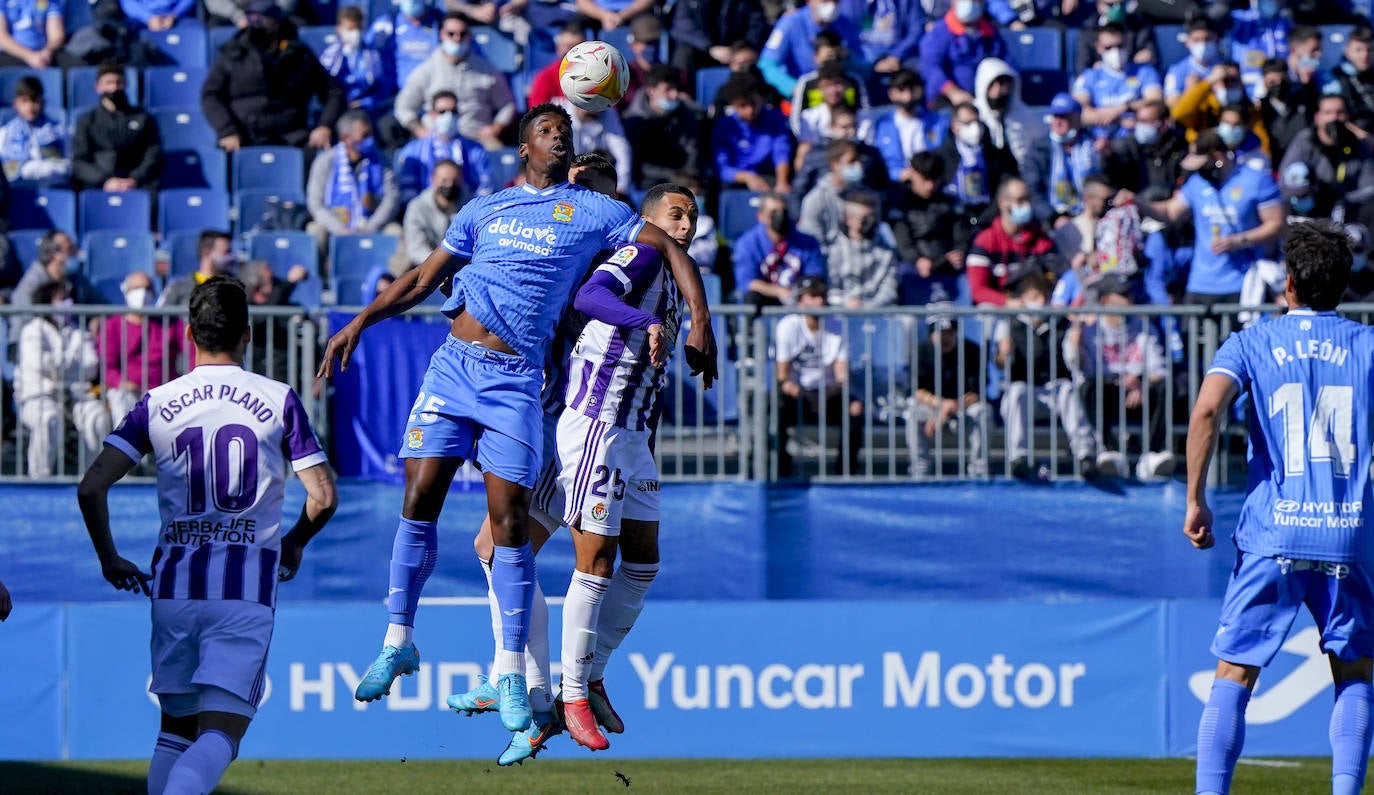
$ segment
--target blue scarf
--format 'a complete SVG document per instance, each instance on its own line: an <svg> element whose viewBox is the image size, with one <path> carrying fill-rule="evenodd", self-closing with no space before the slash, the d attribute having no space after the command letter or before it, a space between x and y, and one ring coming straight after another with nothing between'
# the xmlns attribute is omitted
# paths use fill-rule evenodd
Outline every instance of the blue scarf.
<svg viewBox="0 0 1374 795"><path fill-rule="evenodd" d="M967 146L956 142L956 149L960 160L954 184L954 192L960 203L967 205L985 205L990 203L988 170L982 145L972 147L975 153L969 154Z"/></svg>
<svg viewBox="0 0 1374 795"><path fill-rule="evenodd" d="M357 230L377 207L384 180L382 163L375 152L362 151L362 158L356 167L350 162L346 146L341 142L334 147L334 166L324 199L326 204L350 230Z"/></svg>
<svg viewBox="0 0 1374 795"><path fill-rule="evenodd" d="M343 85L349 102L363 101L370 106L376 101L370 96L385 88L382 84L385 74L380 56L377 51L369 48L361 47L350 55L345 53L342 45L334 45L327 48L320 57L321 65Z"/></svg>
<svg viewBox="0 0 1374 795"><path fill-rule="evenodd" d="M1064 214L1079 214L1082 210L1081 188L1084 178L1098 169L1098 157L1092 141L1080 131L1079 136L1070 145L1051 143L1051 162L1049 190L1049 200L1054 212Z"/></svg>

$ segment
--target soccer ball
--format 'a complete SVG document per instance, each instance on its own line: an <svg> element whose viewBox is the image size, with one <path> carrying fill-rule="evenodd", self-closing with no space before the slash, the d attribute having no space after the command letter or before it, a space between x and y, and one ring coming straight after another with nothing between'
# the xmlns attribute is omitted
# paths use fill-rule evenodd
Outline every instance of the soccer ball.
<svg viewBox="0 0 1374 795"><path fill-rule="evenodd" d="M559 69L560 86L565 97L574 105L584 110L598 112L606 109L619 102L627 90L630 76L628 63L618 49L602 41L588 41L573 47L562 60Z"/></svg>

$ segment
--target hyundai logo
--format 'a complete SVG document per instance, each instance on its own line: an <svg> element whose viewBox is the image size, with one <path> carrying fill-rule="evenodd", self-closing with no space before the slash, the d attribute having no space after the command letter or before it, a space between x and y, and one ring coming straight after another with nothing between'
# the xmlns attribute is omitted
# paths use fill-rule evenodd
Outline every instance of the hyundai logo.
<svg viewBox="0 0 1374 795"><path fill-rule="evenodd" d="M1297 512L1300 508L1300 504L1298 501L1289 499L1278 499L1274 504L1274 510L1283 513L1292 513Z"/></svg>

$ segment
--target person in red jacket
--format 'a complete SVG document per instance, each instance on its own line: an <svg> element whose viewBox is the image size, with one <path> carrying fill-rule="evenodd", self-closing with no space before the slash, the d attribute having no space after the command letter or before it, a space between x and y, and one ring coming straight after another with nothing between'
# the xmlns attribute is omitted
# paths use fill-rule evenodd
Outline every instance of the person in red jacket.
<svg viewBox="0 0 1374 795"><path fill-rule="evenodd" d="M569 21L556 35L554 39L556 58L536 73L531 82L526 107L534 107L540 104L554 101L563 97L559 79L559 70L563 57L574 47L586 41L584 30L577 21Z"/></svg>
<svg viewBox="0 0 1374 795"><path fill-rule="evenodd" d="M972 300L975 304L1002 306L1007 303L1003 289L1009 275L1020 270L1020 266L1033 257L1042 257L1055 253L1055 246L1034 216L1027 184L1019 178L1004 180L997 192L996 199L999 214L989 226L975 236L966 257L966 268Z"/></svg>

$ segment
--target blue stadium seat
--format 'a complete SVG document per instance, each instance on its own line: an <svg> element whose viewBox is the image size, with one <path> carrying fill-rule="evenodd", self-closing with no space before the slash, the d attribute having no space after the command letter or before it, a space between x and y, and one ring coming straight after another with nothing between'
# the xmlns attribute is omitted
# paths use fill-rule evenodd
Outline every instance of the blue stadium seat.
<svg viewBox="0 0 1374 795"><path fill-rule="evenodd" d="M131 272L140 270L152 273L154 268L155 248L152 234L146 231L93 231L82 237L86 256L85 273L104 303L120 304L124 302L119 286L123 279Z"/></svg>
<svg viewBox="0 0 1374 795"><path fill-rule="evenodd" d="M849 320L849 358L854 388L862 390L872 387L873 392L868 399L887 393L889 389L906 390L909 368L908 340L910 336L907 326L901 318L863 317Z"/></svg>
<svg viewBox="0 0 1374 795"><path fill-rule="evenodd" d="M1155 25L1153 29L1155 43L1158 59L1158 67L1161 77L1169 67L1187 57L1188 53L1185 41L1186 37L1186 28L1181 25Z"/></svg>
<svg viewBox="0 0 1374 795"><path fill-rule="evenodd" d="M1354 29L1354 25L1323 25L1319 27L1323 36L1320 70L1328 71L1334 69L1343 61L1343 52L1350 32Z"/></svg>
<svg viewBox="0 0 1374 795"><path fill-rule="evenodd" d="M514 74L519 66L519 51L515 41L496 28L484 26L475 26L470 29L472 37L483 57L507 75Z"/></svg>
<svg viewBox="0 0 1374 795"><path fill-rule="evenodd" d="M358 4L369 23L378 19L389 16L395 12L396 6L393 0L370 0L370 2ZM328 20L336 19L337 7L342 4L335 2L330 6L330 0L315 0L314 5L318 18Z"/></svg>
<svg viewBox="0 0 1374 795"><path fill-rule="evenodd" d="M508 147L493 153L490 159L493 189L500 190L510 185L517 175L521 165L516 148Z"/></svg>
<svg viewBox="0 0 1374 795"><path fill-rule="evenodd" d="M318 248L313 237L303 231L265 231L250 235L248 239L248 253L251 260L265 260L278 278L284 278L293 266L302 264L309 272L311 277L297 285L292 295L292 302L310 309L321 305L322 285L319 275Z"/></svg>
<svg viewBox="0 0 1374 795"><path fill-rule="evenodd" d="M1057 93L1069 91L1069 83L1068 76L1064 70L1058 68L1051 70L1022 70L1021 75L1021 89L1022 101L1029 105L1048 105Z"/></svg>
<svg viewBox="0 0 1374 795"><path fill-rule="evenodd" d="M209 63L212 65L217 58L220 50L239 30L233 26L217 26L208 29L208 50L207 54Z"/></svg>
<svg viewBox="0 0 1374 795"><path fill-rule="evenodd" d="M758 206L758 194L742 189L726 189L721 191L719 199L718 228L723 239L731 245L744 233L757 224Z"/></svg>
<svg viewBox="0 0 1374 795"><path fill-rule="evenodd" d="M718 423L733 424L739 420L738 372L729 357L727 345L720 345L718 354L719 380L711 389L702 390L700 381L689 376L684 364L681 374L685 377L679 382L676 362L669 365L662 399L664 423L681 427L710 426ZM713 316L712 325L718 340L728 339L724 318ZM683 351L691 321L684 318L677 349ZM699 411L698 400L702 403Z"/></svg>
<svg viewBox="0 0 1374 795"><path fill-rule="evenodd" d="M554 62L558 57L553 47L541 46L532 38L525 48L522 70L532 78L536 74L549 64Z"/></svg>
<svg viewBox="0 0 1374 795"><path fill-rule="evenodd" d="M220 150L211 148L207 150L199 149L181 149L165 151L163 155L164 165L160 186L166 189L174 189L187 188L227 190L225 154Z"/></svg>
<svg viewBox="0 0 1374 795"><path fill-rule="evenodd" d="M712 273L702 273L702 278L705 294L708 305L714 306L722 303L723 299L722 286L722 280L719 275Z"/></svg>
<svg viewBox="0 0 1374 795"><path fill-rule="evenodd" d="M729 67L725 66L700 68L696 74L695 97L698 104L705 108L711 108L715 98L719 90L729 78L731 73Z"/></svg>
<svg viewBox="0 0 1374 795"><path fill-rule="evenodd" d="M182 188L160 191L158 198L158 232L165 238L169 233L179 231L199 231L207 228L229 230L229 195L222 190L211 189Z"/></svg>
<svg viewBox="0 0 1374 795"><path fill-rule="evenodd" d="M37 260L39 241L48 232L45 230L19 230L8 232L7 237L21 266L26 269L33 262Z"/></svg>
<svg viewBox="0 0 1374 795"><path fill-rule="evenodd" d="M54 188L16 189L11 192L10 207L8 219L13 230L40 230L59 229L75 235L77 228L76 196L71 190Z"/></svg>
<svg viewBox="0 0 1374 795"><path fill-rule="evenodd" d="M181 19L171 30L156 32L144 29L141 33L141 37L155 48L172 63L183 68L203 68L206 64L208 44L206 31L199 21L192 19Z"/></svg>
<svg viewBox="0 0 1374 795"><path fill-rule="evenodd" d="M208 70L203 67L163 66L151 67L144 72L144 104L147 109L152 110L167 108L194 108L198 116L201 88Z"/></svg>
<svg viewBox="0 0 1374 795"><path fill-rule="evenodd" d="M1044 27L1042 28L1029 28L1019 31L1001 29L1000 34L1007 47L1009 59L1012 65L1020 71L1031 70L1060 70L1064 68L1064 57L1063 42L1059 29Z"/></svg>
<svg viewBox="0 0 1374 795"><path fill-rule="evenodd" d="M85 66L68 69L66 73L66 107L70 109L85 108L97 104L99 100L95 85L99 68L95 66ZM137 104L140 96L140 78L139 69L132 67L125 67L126 93L131 104Z"/></svg>
<svg viewBox="0 0 1374 795"><path fill-rule="evenodd" d="M134 190L116 193L86 189L78 195L78 208L79 234L84 237L90 231L149 231L151 219L151 196L146 190Z"/></svg>
<svg viewBox="0 0 1374 795"><path fill-rule="evenodd" d="M204 151L217 149L217 138L215 132L206 121L198 105L174 108L170 107L149 111L158 124L164 150L194 149Z"/></svg>
<svg viewBox="0 0 1374 795"><path fill-rule="evenodd" d="M314 52L316 57L320 56L328 45L338 41L338 37L335 27L331 25L319 25L299 28L300 40Z"/></svg>
<svg viewBox="0 0 1374 795"><path fill-rule="evenodd" d="M232 158L231 188L236 191L249 188L298 191L304 187L304 158L301 150L293 147L263 147L243 147Z"/></svg>
<svg viewBox="0 0 1374 795"><path fill-rule="evenodd" d="M63 15L66 33L69 39L73 32L92 23L93 19L93 7L94 3L89 0L74 0L63 4Z"/></svg>
<svg viewBox="0 0 1374 795"><path fill-rule="evenodd" d="M387 235L335 235L330 239L330 254L331 272L337 303L341 305L362 305L362 288L369 274L379 266L384 267L394 252L398 243L397 238Z"/></svg>
<svg viewBox="0 0 1374 795"><path fill-rule="evenodd" d="M199 266L199 256L198 247L201 230L172 232L164 237L163 247L170 255L170 275L174 278L188 275L196 271Z"/></svg>
<svg viewBox="0 0 1374 795"><path fill-rule="evenodd" d="M276 200L288 200L303 205L305 201L304 191L300 189L287 190L261 189L245 189L236 192L233 197L234 207L233 215L236 234L243 236L249 234L260 221L270 202Z"/></svg>
<svg viewBox="0 0 1374 795"><path fill-rule="evenodd" d="M26 67L2 67L0 71L0 103L8 107L13 99L14 86L20 78L27 76L37 77L43 86L46 106L51 110L61 109L64 105L62 70L58 68L52 68L37 70Z"/></svg>

